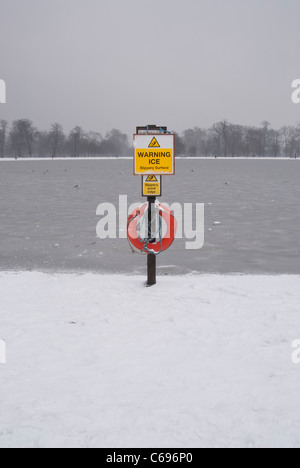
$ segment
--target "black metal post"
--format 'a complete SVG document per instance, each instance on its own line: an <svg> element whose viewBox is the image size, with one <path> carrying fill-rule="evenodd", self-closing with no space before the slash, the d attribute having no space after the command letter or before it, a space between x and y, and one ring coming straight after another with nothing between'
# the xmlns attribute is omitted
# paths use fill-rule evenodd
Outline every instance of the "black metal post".
<svg viewBox="0 0 300 468"><path fill-rule="evenodd" d="M156 255L152 254L148 254L147 257L147 284L146 282L147 288L156 284ZM151 247L151 242L155 243L157 239L153 239L152 233L152 229L153 213L152 206L155 205L156 197L148 197L149 208L148 217L148 231L149 247ZM161 132L167 132L167 126L162 126L160 127L156 125L148 125L146 126L140 126L136 128L136 133L138 134L143 132L147 132L151 135L159 134Z"/></svg>
<svg viewBox="0 0 300 468"><path fill-rule="evenodd" d="M148 287L152 286L156 284L156 255L152 254L148 254L147 257L147 285ZM153 239L152 234L153 211L152 207L155 203L156 199L156 197L149 197L147 198L149 206L148 217L148 239L150 239L150 244L156 241Z"/></svg>

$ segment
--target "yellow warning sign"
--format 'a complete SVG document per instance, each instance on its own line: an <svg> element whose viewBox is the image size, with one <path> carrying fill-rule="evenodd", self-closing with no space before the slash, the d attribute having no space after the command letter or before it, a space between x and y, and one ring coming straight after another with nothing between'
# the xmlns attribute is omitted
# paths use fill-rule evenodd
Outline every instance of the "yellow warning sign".
<svg viewBox="0 0 300 468"><path fill-rule="evenodd" d="M168 134L146 135L143 134L134 136L134 175L171 175L175 174L175 139L174 134Z"/></svg>
<svg viewBox="0 0 300 468"><path fill-rule="evenodd" d="M165 174L173 174L173 151L170 147L170 149L166 149L154 151L144 150L146 149L136 150L136 172L139 174L152 172L156 173Z"/></svg>
<svg viewBox="0 0 300 468"><path fill-rule="evenodd" d="M149 148L160 148L160 146L156 138L154 136L149 146Z"/></svg>
<svg viewBox="0 0 300 468"><path fill-rule="evenodd" d="M154 175L149 175L146 180L146 182L158 182L158 180L156 176Z"/></svg>
<svg viewBox="0 0 300 468"><path fill-rule="evenodd" d="M152 196L161 196L161 177L159 176L149 175L151 176L144 176L142 177L143 189L143 196L151 197Z"/></svg>

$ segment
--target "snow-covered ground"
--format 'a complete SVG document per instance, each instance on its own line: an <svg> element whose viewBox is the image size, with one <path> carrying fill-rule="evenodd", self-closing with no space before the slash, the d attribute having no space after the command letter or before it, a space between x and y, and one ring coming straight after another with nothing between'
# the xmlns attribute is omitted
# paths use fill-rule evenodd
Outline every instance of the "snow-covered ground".
<svg viewBox="0 0 300 468"><path fill-rule="evenodd" d="M0 447L271 447L300 447L300 367L291 362L291 342L300 337L300 301L299 276L230 276L212 275L160 277L157 287L146 289L141 276L111 276L88 273L83 275L39 273L35 272L9 273L1 272L0 277L0 337L7 343L7 365L0 365Z"/></svg>

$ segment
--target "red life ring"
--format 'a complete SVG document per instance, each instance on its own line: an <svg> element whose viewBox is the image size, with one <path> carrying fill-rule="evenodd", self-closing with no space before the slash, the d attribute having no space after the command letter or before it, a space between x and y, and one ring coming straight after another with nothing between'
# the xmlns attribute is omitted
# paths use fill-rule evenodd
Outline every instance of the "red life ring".
<svg viewBox="0 0 300 468"><path fill-rule="evenodd" d="M127 233L129 242L135 251L139 253L152 253L156 255L163 251L167 250L172 244L175 238L177 227L177 223L173 213L166 207L158 202L156 202L155 206L161 219L165 221L167 226L166 235L160 240L154 243L147 243L147 240L140 239L137 227L141 219L145 214L148 207L148 203L142 205L134 210L129 216L127 226Z"/></svg>

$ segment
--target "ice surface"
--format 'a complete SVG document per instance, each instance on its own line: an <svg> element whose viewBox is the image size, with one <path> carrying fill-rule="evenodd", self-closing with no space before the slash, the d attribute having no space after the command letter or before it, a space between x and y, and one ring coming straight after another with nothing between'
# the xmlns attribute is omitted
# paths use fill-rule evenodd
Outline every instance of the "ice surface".
<svg viewBox="0 0 300 468"><path fill-rule="evenodd" d="M102 202L118 203L119 194L127 194L129 203L142 201L140 177L132 177L132 160L72 160L61 161L0 161L0 270L36 269L46 271L87 271L133 273L145 273L145 257L132 254L126 239L102 240L96 238L96 226L99 219L96 215L96 207ZM185 250L185 240L177 240L168 252L160 256L158 262L161 274L180 274L194 271L210 273L300 273L300 239L299 235L300 217L300 162L291 160L206 160L178 159L176 166L177 176L163 177L163 201L170 203L177 202L205 203L205 246L202 250L192 251Z"/></svg>
<svg viewBox="0 0 300 468"><path fill-rule="evenodd" d="M7 346L7 365L0 365L0 447L296 447L300 448L300 367L291 363L292 342L299 337L299 276L234 276L208 275L160 278L157 287L145 289L141 277L90 274L76 275L54 275L25 272L21 273L0 273L0 337L5 338Z"/></svg>

